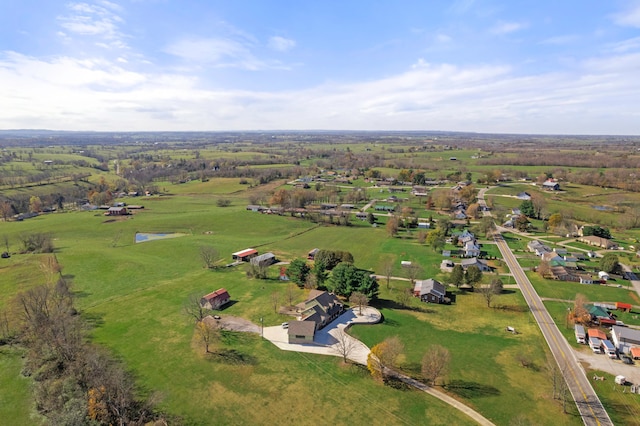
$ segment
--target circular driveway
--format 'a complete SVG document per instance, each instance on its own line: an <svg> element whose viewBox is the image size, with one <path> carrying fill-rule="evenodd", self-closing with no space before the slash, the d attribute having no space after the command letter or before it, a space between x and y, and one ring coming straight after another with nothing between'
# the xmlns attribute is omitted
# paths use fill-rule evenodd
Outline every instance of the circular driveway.
<svg viewBox="0 0 640 426"><path fill-rule="evenodd" d="M336 347L338 340L339 333L343 331L353 324L374 324L380 322L382 316L377 309L370 307L362 307L362 314L358 308L352 308L346 311L336 319L322 329L315 332L314 343L302 344L298 344L288 343L288 330L279 326L265 327L263 331L263 337L271 342L279 348L284 350L338 356L342 356ZM347 338L352 340L354 349L349 353L349 359L355 362L366 365L368 356L370 349L363 343L347 334Z"/></svg>

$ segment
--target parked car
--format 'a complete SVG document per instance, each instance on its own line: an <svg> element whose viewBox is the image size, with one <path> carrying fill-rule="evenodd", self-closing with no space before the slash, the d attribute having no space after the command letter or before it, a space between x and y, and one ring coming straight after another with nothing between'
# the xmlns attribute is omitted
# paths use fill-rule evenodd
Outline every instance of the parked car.
<svg viewBox="0 0 640 426"><path fill-rule="evenodd" d="M281 324L282 328L284 329L288 329L288 324L289 326L288 322L285 322Z"/></svg>
<svg viewBox="0 0 640 426"><path fill-rule="evenodd" d="M623 363L626 364L630 365L634 364L634 362L632 358L626 355L623 355L622 358Z"/></svg>

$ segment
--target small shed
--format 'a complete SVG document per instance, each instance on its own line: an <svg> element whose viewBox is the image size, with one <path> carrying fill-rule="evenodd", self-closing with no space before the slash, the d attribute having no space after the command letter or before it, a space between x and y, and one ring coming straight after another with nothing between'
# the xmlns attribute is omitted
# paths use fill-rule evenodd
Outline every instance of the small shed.
<svg viewBox="0 0 640 426"><path fill-rule="evenodd" d="M600 271L599 270L598 275L600 279L605 281L609 279L610 278L608 273L604 271Z"/></svg>
<svg viewBox="0 0 640 426"><path fill-rule="evenodd" d="M630 312L632 308L632 305L627 303L620 302L616 302L615 305L616 310L621 310L625 312Z"/></svg>
<svg viewBox="0 0 640 426"><path fill-rule="evenodd" d="M632 358L638 360L636 359L640 359L640 347L631 347L629 352Z"/></svg>
<svg viewBox="0 0 640 426"><path fill-rule="evenodd" d="M317 248L315 248L308 252L307 260L314 260L315 258L315 257L319 251L319 249Z"/></svg>

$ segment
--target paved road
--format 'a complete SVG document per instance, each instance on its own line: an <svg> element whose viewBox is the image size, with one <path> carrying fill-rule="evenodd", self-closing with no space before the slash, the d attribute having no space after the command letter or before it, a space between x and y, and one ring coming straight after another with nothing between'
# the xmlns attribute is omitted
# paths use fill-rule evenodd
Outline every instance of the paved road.
<svg viewBox="0 0 640 426"><path fill-rule="evenodd" d="M577 360L569 344L561 333L515 257L500 234L496 234L495 239L505 261L512 272L530 309L533 314L552 353L564 377L585 425L613 425L611 420Z"/></svg>
<svg viewBox="0 0 640 426"><path fill-rule="evenodd" d="M602 426L614 425L586 376L567 341L561 333L512 252L503 238L499 227L494 238L503 258L513 275L533 315L537 322L554 358L563 374L566 382L585 425L595 425ZM484 199L484 193L490 188L482 188L478 195L478 202L480 206L486 206ZM491 216L491 212L483 210L484 216Z"/></svg>

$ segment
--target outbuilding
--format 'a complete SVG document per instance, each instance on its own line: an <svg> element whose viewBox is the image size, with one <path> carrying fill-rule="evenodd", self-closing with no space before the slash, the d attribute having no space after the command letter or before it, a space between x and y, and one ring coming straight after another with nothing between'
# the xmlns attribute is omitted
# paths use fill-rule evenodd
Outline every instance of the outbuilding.
<svg viewBox="0 0 640 426"><path fill-rule="evenodd" d="M200 303L201 307L206 309L215 310L219 309L226 304L230 302L230 296L227 290L223 288L219 289L206 295L201 298Z"/></svg>
<svg viewBox="0 0 640 426"><path fill-rule="evenodd" d="M248 248L234 253L232 253L232 259L234 260L247 262L254 257L258 256L258 251L252 248Z"/></svg>
<svg viewBox="0 0 640 426"><path fill-rule="evenodd" d="M313 343L316 327L316 323L313 321L289 321L287 332L288 336L288 343L295 343L300 344L309 343Z"/></svg>

